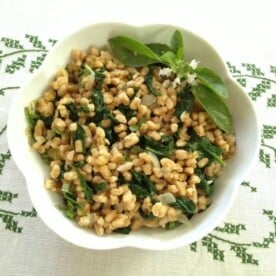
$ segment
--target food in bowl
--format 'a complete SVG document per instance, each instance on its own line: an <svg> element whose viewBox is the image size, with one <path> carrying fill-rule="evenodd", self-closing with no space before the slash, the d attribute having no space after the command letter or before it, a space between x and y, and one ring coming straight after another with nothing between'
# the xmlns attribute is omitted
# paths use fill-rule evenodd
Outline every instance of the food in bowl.
<svg viewBox="0 0 276 276"><path fill-rule="evenodd" d="M235 136L232 129L232 117L224 101L227 96L227 89L218 75L208 68L198 66L198 62L194 60L184 63L184 47L181 33L177 29L172 36L170 46L159 43L144 44L138 40L125 36L116 36L109 39L109 48L105 46L101 48L92 47L85 51L76 49L72 50L70 59L65 68L60 69L41 97L33 101L24 110L29 123L29 141L32 148L38 152L45 163L49 164L49 176L45 181L46 188L61 195L64 201L64 212L67 217L77 222L79 226L91 229L99 236L116 232L125 234L143 227L173 229L182 224L186 224L192 216L205 210L211 203L211 196L215 186L215 180L222 172L225 162L235 153Z"/></svg>

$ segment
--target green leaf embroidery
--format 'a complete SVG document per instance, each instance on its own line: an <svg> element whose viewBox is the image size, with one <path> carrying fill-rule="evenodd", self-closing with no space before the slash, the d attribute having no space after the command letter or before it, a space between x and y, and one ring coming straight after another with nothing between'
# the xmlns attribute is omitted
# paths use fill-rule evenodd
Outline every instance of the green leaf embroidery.
<svg viewBox="0 0 276 276"><path fill-rule="evenodd" d="M269 99L268 97L267 103L267 107L276 107L276 94L272 94L272 95Z"/></svg>
<svg viewBox="0 0 276 276"><path fill-rule="evenodd" d="M4 42L4 45L8 48L19 49L23 49L23 46L21 45L19 40L12 39L4 37L2 39L1 37L1 42Z"/></svg>
<svg viewBox="0 0 276 276"><path fill-rule="evenodd" d="M223 227L216 227L215 230L217 231L226 233L231 234L235 234L239 235L242 230L246 230L246 228L244 224L237 224L237 225L230 223L225 222Z"/></svg>
<svg viewBox="0 0 276 276"><path fill-rule="evenodd" d="M38 56L33 60L32 59L31 64L29 70L32 73L41 66L47 55L46 53L42 53L42 54Z"/></svg>
<svg viewBox="0 0 276 276"><path fill-rule="evenodd" d="M18 197L18 194L17 193L15 194L8 191L4 191L0 190L0 201L4 201L12 203L12 201L13 199Z"/></svg>
<svg viewBox="0 0 276 276"><path fill-rule="evenodd" d="M2 175L2 172L4 167L7 160L10 160L11 156L11 154L9 150L5 153L1 153L0 156L0 175Z"/></svg>
<svg viewBox="0 0 276 276"><path fill-rule="evenodd" d="M212 254L214 260L224 261L224 251L219 249L217 243L213 241L213 238L209 236L207 236L202 239L202 245L206 247L207 247L207 251Z"/></svg>
<svg viewBox="0 0 276 276"><path fill-rule="evenodd" d="M260 162L264 163L266 167L266 168L270 168L271 166L271 159L269 154L264 152L264 149L260 149L259 156L259 158Z"/></svg>
<svg viewBox="0 0 276 276"><path fill-rule="evenodd" d="M259 265L258 260L253 258L253 255L248 253L247 252L247 247L239 245L232 245L230 249L230 250L235 252L236 253L236 257L240 258L242 261L242 263L247 264Z"/></svg>
<svg viewBox="0 0 276 276"><path fill-rule="evenodd" d="M251 192L257 192L257 188L250 185L250 182L247 182L245 181L241 183L241 185L246 187L250 188Z"/></svg>
<svg viewBox="0 0 276 276"><path fill-rule="evenodd" d="M46 48L43 44L41 40L38 39L38 36L30 35L31 34L26 34L25 36L33 46L34 47L36 48L45 50Z"/></svg>
<svg viewBox="0 0 276 276"><path fill-rule="evenodd" d="M249 94L249 96L250 96L253 101L254 99L254 101L269 89L271 88L271 82L268 80L261 80L261 82L256 85Z"/></svg>
<svg viewBox="0 0 276 276"><path fill-rule="evenodd" d="M17 71L21 68L25 67L25 63L26 59L27 56L24 54L20 56L15 60L11 62L13 63L9 64L7 64L5 70L6 74L7 73L13 74L16 70Z"/></svg>
<svg viewBox="0 0 276 276"><path fill-rule="evenodd" d="M250 72L253 76L264 76L264 73L259 69L261 68L256 67L256 65L255 64L247 63L242 63L242 66L245 67L246 71Z"/></svg>
<svg viewBox="0 0 276 276"><path fill-rule="evenodd" d="M227 65L229 69L230 73L235 74L241 74L241 71L237 69L237 67L233 65L229 62L226 62Z"/></svg>

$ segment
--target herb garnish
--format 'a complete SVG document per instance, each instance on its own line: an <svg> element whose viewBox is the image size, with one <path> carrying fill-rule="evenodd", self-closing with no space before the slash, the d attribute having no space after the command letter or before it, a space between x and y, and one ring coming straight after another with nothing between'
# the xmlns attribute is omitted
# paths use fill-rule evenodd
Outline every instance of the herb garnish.
<svg viewBox="0 0 276 276"><path fill-rule="evenodd" d="M192 66L188 63L184 62L184 44L182 34L178 29L173 34L171 39L170 46L163 44L145 44L133 38L126 36L117 36L109 39L109 43L113 54L125 64L129 66L138 67L153 64L163 64L169 67L177 76L180 80L188 80L192 77L195 81L191 91L193 95L200 103L218 127L227 133L232 133L232 117L224 101L224 100L228 95L227 89L222 80L218 75L209 68Z"/></svg>

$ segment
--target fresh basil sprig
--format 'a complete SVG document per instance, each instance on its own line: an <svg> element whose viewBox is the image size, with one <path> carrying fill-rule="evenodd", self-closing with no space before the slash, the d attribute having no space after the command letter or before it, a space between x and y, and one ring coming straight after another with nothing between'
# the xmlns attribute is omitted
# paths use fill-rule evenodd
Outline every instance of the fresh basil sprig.
<svg viewBox="0 0 276 276"><path fill-rule="evenodd" d="M227 133L232 133L232 117L224 101L228 96L227 89L222 80L218 75L209 68L201 67L194 68L191 64L184 62L184 45L182 33L177 29L173 34L170 42L170 46L160 43L154 43L146 44L128 36L117 36L109 39L109 44L114 55L127 66L139 67L154 64L162 64L169 67L176 75L180 80L188 80L191 75L195 75L195 81L192 85L192 93L209 115L217 126Z"/></svg>

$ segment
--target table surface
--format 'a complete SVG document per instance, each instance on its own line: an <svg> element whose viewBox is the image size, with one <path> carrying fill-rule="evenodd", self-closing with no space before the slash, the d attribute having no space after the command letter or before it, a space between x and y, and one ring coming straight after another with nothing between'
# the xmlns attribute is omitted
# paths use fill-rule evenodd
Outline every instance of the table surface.
<svg viewBox="0 0 276 276"><path fill-rule="evenodd" d="M7 275L200 275L214 275L218 273L228 275L275 275L276 271L276 185L276 63L275 6L274 1L179 1L171 0L167 2L155 1L82 1L43 1L27 0L23 1L7 0L0 0L0 245L0 275ZM96 251L79 248L64 241L45 226L37 215L28 195L24 178L15 165L9 151L6 136L6 125L10 105L19 88L39 67L57 40L81 26L104 21L115 21L142 25L150 23L165 23L178 25L197 33L212 43L227 63L229 69L233 76L244 88L249 95L258 115L261 133L261 146L258 157L253 168L240 185L239 193L230 211L224 221L212 232L200 240L186 247L168 251L150 251L128 248L105 251Z"/></svg>

